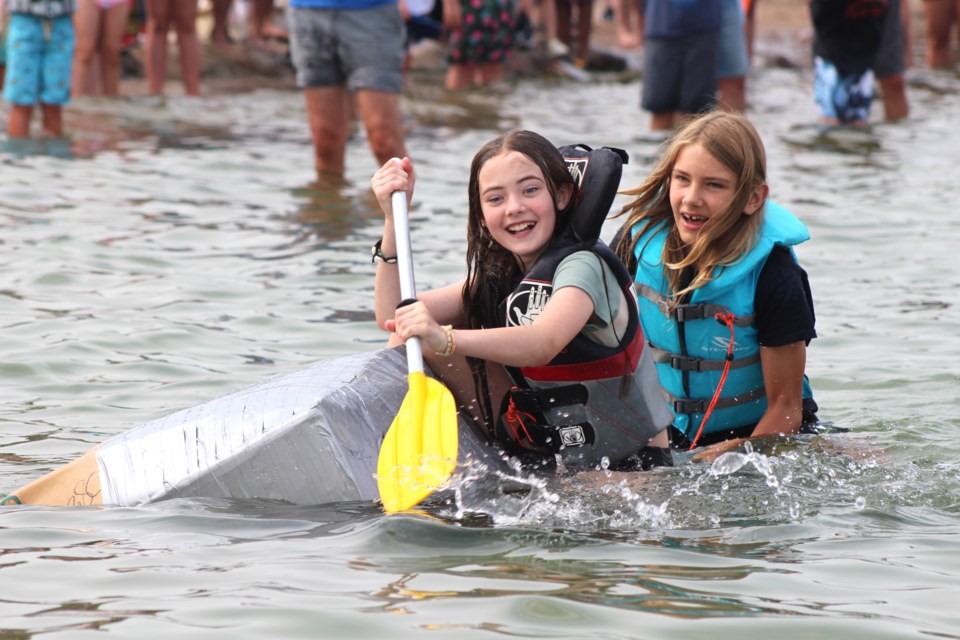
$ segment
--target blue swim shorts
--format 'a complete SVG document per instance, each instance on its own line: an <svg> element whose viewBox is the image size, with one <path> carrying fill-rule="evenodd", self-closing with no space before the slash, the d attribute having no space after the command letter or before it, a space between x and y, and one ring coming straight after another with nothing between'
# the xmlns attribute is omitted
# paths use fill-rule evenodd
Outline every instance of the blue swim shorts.
<svg viewBox="0 0 960 640"><path fill-rule="evenodd" d="M867 123L874 92L874 74L872 70L868 70L861 74L841 76L833 64L819 57L814 57L814 97L823 119L834 121L844 124L855 123Z"/></svg>
<svg viewBox="0 0 960 640"><path fill-rule="evenodd" d="M66 15L51 19L26 14L12 13L9 17L7 37L7 68L3 95L7 101L20 106L34 105L38 102L49 105L63 105L70 101L71 69L74 46L74 33L71 15Z"/></svg>

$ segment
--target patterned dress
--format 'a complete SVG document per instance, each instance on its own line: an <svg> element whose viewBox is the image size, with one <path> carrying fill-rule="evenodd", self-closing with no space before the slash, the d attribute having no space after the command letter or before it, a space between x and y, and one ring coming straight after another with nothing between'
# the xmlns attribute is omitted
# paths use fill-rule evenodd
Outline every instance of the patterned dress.
<svg viewBox="0 0 960 640"><path fill-rule="evenodd" d="M515 23L513 0L460 0L462 11L462 27L448 32L448 61L453 64L463 64L502 63L508 61L513 44Z"/></svg>

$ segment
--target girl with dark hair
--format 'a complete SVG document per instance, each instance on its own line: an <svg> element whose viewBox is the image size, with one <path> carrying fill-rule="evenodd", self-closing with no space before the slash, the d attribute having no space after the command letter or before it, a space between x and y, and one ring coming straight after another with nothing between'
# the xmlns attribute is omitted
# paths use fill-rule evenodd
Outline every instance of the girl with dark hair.
<svg viewBox="0 0 960 640"><path fill-rule="evenodd" d="M430 368L451 388L463 415L470 417L479 434L530 466L551 469L559 462L568 468L640 469L671 463L664 430L671 417L660 396L652 361L645 353L629 277L623 265L604 244L595 240L581 241L568 235L578 189L561 152L542 136L528 131L513 131L486 143L473 158L468 188L469 205L466 278L456 283L420 294L414 303L401 305L391 199L392 192L405 191L410 202L414 186L414 168L409 158L387 162L374 176L371 184L385 215L384 236L375 249L380 260L374 285L377 324L403 341L418 335Z"/></svg>

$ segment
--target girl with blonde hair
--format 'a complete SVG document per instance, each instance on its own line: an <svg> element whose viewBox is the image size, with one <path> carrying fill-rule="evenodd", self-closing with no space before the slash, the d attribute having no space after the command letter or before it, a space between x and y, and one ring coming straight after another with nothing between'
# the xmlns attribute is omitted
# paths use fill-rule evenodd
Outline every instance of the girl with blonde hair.
<svg viewBox="0 0 960 640"><path fill-rule="evenodd" d="M810 238L805 225L785 209L767 200L766 157L759 134L744 116L717 111L692 119L679 129L648 178L625 193L635 198L620 211L626 218L616 251L634 273L642 327L673 413L672 441L675 446L692 447L751 437L793 434L816 423L816 406L805 375L806 345L816 336L813 304L806 273L799 265L792 247Z"/></svg>

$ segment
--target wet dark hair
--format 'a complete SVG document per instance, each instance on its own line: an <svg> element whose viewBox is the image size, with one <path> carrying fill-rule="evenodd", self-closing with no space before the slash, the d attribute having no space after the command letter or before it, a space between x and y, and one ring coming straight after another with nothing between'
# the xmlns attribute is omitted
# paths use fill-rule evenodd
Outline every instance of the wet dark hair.
<svg viewBox="0 0 960 640"><path fill-rule="evenodd" d="M475 329L491 325L492 314L505 293L513 290L523 275L521 266L516 256L494 241L485 227L480 194L479 173L489 160L502 154L513 151L521 153L537 165L543 175L545 183L554 203L558 202L563 186L568 185L575 190L574 180L560 151L544 137L534 132L523 130L514 130L497 137L484 145L475 155L472 162L468 186L468 217L467 276L463 291L463 306L468 328ZM571 208L574 198L571 197L563 210L558 210L554 238L562 228L561 221Z"/></svg>

